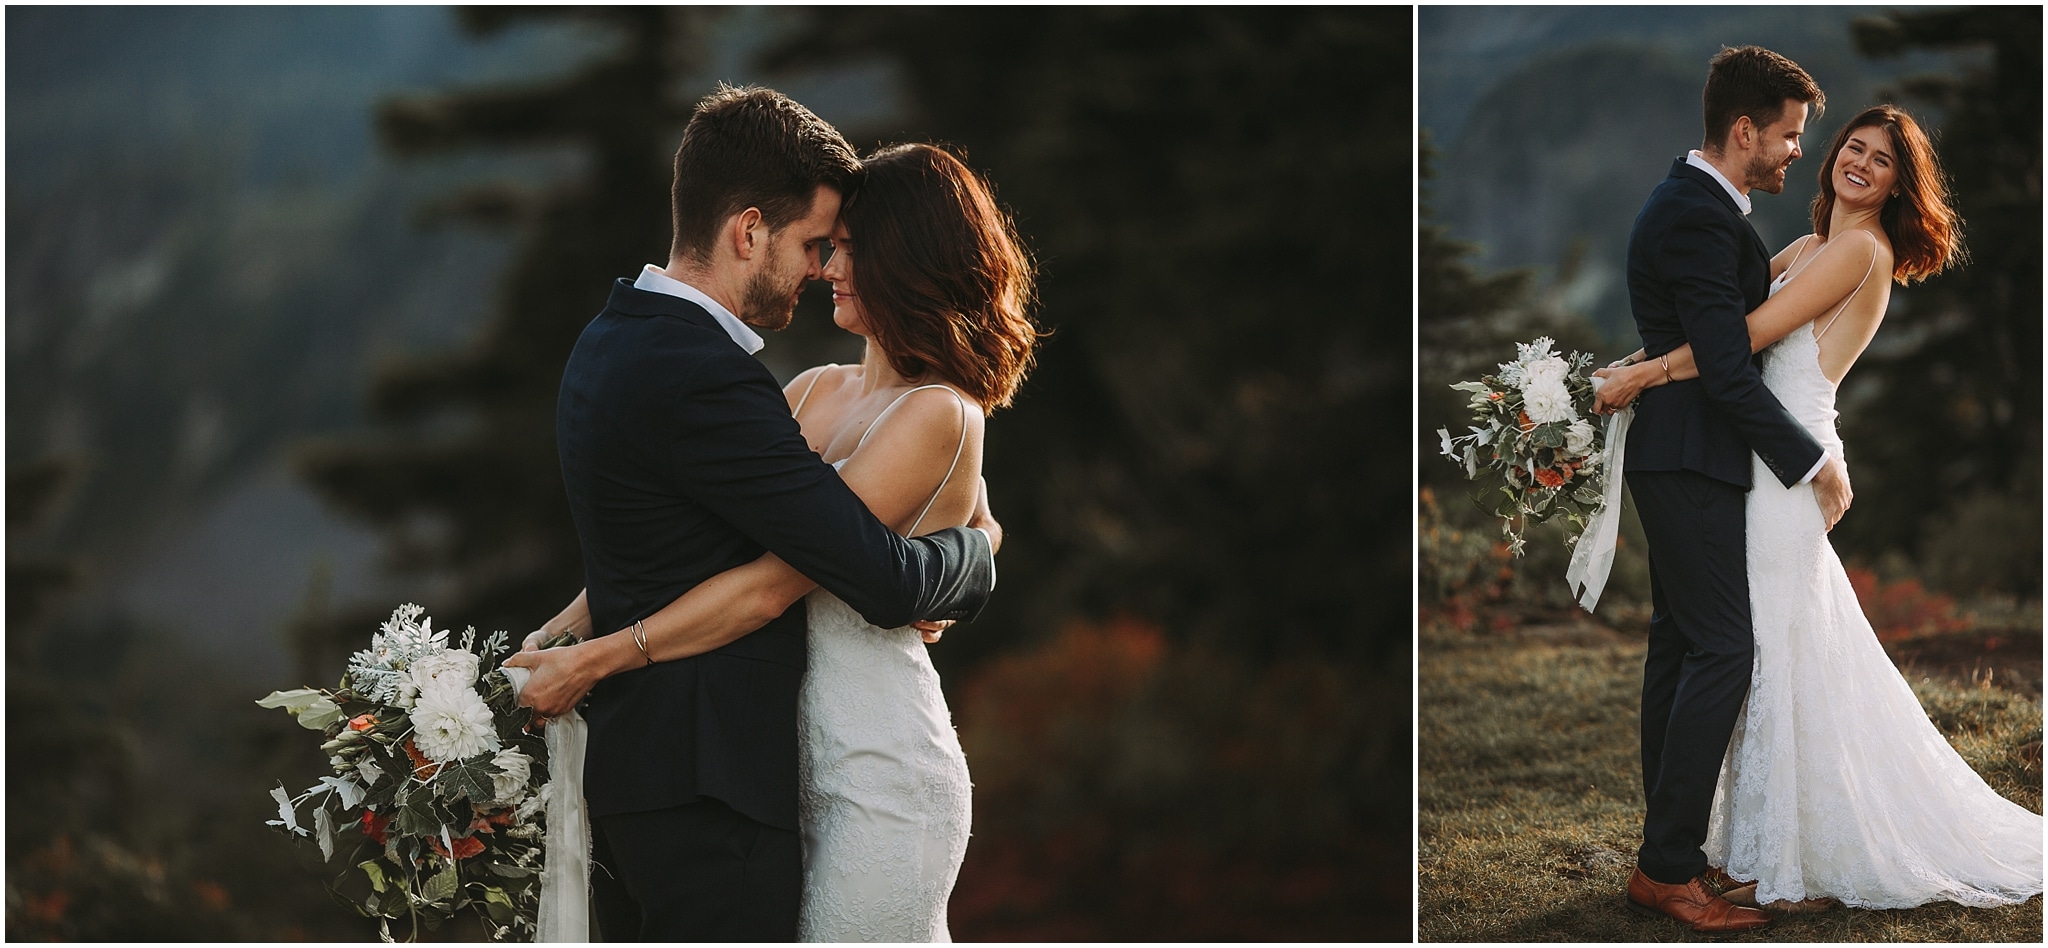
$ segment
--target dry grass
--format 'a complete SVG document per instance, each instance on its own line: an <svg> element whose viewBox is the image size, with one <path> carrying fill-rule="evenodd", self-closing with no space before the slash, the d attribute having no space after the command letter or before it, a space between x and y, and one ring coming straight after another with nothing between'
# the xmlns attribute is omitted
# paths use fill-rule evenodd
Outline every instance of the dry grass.
<svg viewBox="0 0 2048 948"><path fill-rule="evenodd" d="M1426 941L1916 941L2041 942L2043 931L2042 899L2000 909L1970 909L1946 903L1899 911L1837 910L1810 917L1781 919L1769 929L1743 936L1702 936L1674 923L1638 917L1624 908L1622 890L1640 840L1641 801L1637 733L1643 641L1576 616L1547 623L1523 621L1508 633L1466 634L1425 622L1420 645L1419 793L1420 939ZM1965 758L2001 793L2037 811L2041 808L2041 707L2025 693L1929 677L1913 686L1931 715Z"/></svg>

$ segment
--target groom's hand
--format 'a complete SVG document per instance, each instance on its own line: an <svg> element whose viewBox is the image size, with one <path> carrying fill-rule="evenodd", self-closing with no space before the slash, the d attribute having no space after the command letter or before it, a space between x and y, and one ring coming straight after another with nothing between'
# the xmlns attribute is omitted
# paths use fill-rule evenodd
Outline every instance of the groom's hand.
<svg viewBox="0 0 2048 948"><path fill-rule="evenodd" d="M985 478L981 478L974 508L966 527L982 530L988 537L993 552L999 552L1003 535L1001 526L994 518L988 504L988 491Z"/></svg>
<svg viewBox="0 0 2048 948"><path fill-rule="evenodd" d="M1849 508L1854 497L1845 463L1839 458L1830 456L1813 479L1815 498L1821 509L1828 531L1832 530Z"/></svg>
<svg viewBox="0 0 2048 948"><path fill-rule="evenodd" d="M912 623L912 627L918 630L925 644L934 644L938 642L946 629L953 625L953 620L927 621L920 620Z"/></svg>

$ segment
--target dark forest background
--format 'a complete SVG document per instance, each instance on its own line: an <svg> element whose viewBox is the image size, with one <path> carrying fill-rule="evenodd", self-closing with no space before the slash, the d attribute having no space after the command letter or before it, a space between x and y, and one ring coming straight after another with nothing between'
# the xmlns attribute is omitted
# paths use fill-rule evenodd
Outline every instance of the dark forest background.
<svg viewBox="0 0 2048 948"><path fill-rule="evenodd" d="M262 828L270 786L310 781L323 765L303 731L251 702L270 689L328 682L396 602L420 601L440 622L524 631L554 612L581 584L552 445L554 396L566 351L615 278L666 253L668 160L692 102L720 79L769 82L810 105L864 150L887 140L949 141L992 177L1043 265L1042 320L1057 330L1016 407L991 421L986 472L1007 539L996 606L934 650L976 778L976 834L951 907L958 939L1407 939L1410 925L1410 615L1407 467L1371 420L1403 417L1409 395L1410 10L1161 9L10 9L7 13L7 936L12 939L358 939L374 931L323 893L317 855ZM859 355L818 296L762 356L779 375Z"/></svg>

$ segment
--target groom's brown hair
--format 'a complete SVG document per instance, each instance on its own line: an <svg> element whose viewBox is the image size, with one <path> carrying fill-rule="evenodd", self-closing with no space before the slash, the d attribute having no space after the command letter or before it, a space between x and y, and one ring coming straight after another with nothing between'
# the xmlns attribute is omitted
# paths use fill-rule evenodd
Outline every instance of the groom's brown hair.
<svg viewBox="0 0 2048 948"><path fill-rule="evenodd" d="M1710 60L1709 74L1703 93L1705 136L1702 151L1719 155L1737 119L1746 116L1760 130L1782 119L1787 99L1811 104L1813 117L1818 117L1824 109L1825 95L1809 74L1786 57L1759 46L1725 47Z"/></svg>
<svg viewBox="0 0 2048 948"><path fill-rule="evenodd" d="M819 184L847 193L859 178L859 158L837 130L803 106L773 90L756 86L733 87L721 83L715 91L698 102L674 158L672 193L672 256L703 262L709 259L721 223L749 207L758 208L766 226L780 228L808 214Z"/></svg>

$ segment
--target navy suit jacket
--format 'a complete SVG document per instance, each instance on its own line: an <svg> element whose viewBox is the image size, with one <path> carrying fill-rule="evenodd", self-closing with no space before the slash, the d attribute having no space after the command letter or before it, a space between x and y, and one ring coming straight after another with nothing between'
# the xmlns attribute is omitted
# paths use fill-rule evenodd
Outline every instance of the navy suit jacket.
<svg viewBox="0 0 2048 948"><path fill-rule="evenodd" d="M1824 450L1763 384L1744 318L1767 298L1769 282L1769 254L1724 187L1681 157L1639 211L1628 242L1627 277L1632 310L1646 354L1653 359L1690 342L1700 377L1645 389L1635 403L1637 415L1629 429L1625 465L1627 471L1692 471L1748 490L1752 482L1752 451L1786 487L1796 485L1818 462Z"/></svg>
<svg viewBox="0 0 2048 948"><path fill-rule="evenodd" d="M898 627L917 619L972 619L985 602L995 579L987 535L957 527L909 540L888 529L807 445L773 376L697 304L618 280L605 309L586 327L567 362L558 403L558 449L568 498L582 547L591 617L597 634L612 634L654 613L702 581L771 550L878 626ZM590 730L584 789L592 817L646 811L713 797L761 823L796 831L797 691L805 663L806 609L801 601L768 625L713 652L617 674L594 687L584 711Z"/></svg>

